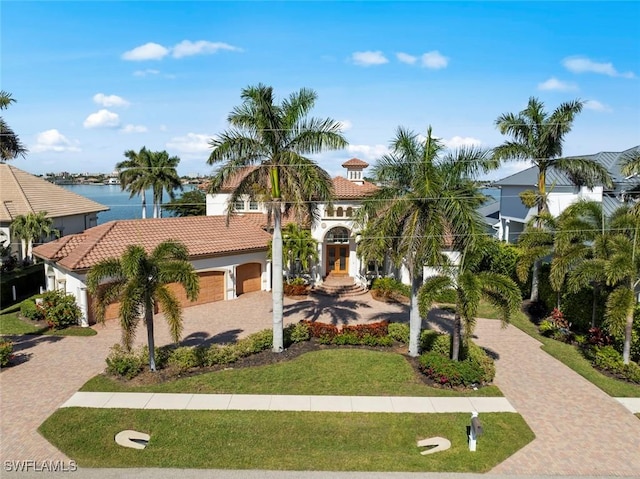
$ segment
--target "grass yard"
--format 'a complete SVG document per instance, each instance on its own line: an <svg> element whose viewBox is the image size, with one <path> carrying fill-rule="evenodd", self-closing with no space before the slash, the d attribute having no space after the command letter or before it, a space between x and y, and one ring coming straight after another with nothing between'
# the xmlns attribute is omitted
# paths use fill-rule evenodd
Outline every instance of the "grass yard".
<svg viewBox="0 0 640 479"><path fill-rule="evenodd" d="M0 311L0 335L39 335L70 336L92 336L98 334L93 328L84 328L77 326L70 327L60 330L54 330L44 327L31 324L27 321L23 320L18 316L20 308L20 303Z"/></svg>
<svg viewBox="0 0 640 479"><path fill-rule="evenodd" d="M345 348L341 349L329 349L307 353L289 361L265 366L231 369L211 372L158 384L139 386L131 386L124 382L102 375L94 377L82 387L80 391L91 391L187 393L268 394L312 395L416 396L503 396L495 385L462 392L448 389L434 388L425 385L420 376L402 355L397 353Z"/></svg>
<svg viewBox="0 0 640 479"><path fill-rule="evenodd" d="M519 414L510 413L481 414L485 434L479 438L477 452L468 452L466 431L469 421L469 414L405 414L248 411L175 411L115 409L62 408L57 411L43 423L39 430L44 437L82 467L135 467L292 470L486 472L531 441L534 435ZM151 434L150 444L143 450L128 449L115 444L114 437L118 431L132 429ZM453 445L449 450L425 456L420 454L415 441L434 436L447 437Z"/></svg>
<svg viewBox="0 0 640 479"><path fill-rule="evenodd" d="M574 346L542 336L535 325L530 321L524 313L519 312L512 318L511 323L543 344L542 349L553 357L557 359L611 396L616 397L640 397L640 386L615 379L604 375L594 368L591 364ZM485 304L482 309L482 315L479 311L479 316L491 319L497 319L497 312L491 305Z"/></svg>

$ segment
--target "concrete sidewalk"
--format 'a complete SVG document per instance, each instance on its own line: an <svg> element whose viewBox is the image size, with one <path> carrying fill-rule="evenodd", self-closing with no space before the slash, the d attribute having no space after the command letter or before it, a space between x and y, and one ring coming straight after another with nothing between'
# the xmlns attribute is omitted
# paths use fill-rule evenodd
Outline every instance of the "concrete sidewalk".
<svg viewBox="0 0 640 479"><path fill-rule="evenodd" d="M640 398L614 398L632 413L636 414L640 413Z"/></svg>
<svg viewBox="0 0 640 479"><path fill-rule="evenodd" d="M60 407L122 408L129 409L215 410L242 410L334 412L429 413L477 412L481 413L496 412L517 412L505 397L394 397L348 396L252 395L228 394L200 394L77 392Z"/></svg>

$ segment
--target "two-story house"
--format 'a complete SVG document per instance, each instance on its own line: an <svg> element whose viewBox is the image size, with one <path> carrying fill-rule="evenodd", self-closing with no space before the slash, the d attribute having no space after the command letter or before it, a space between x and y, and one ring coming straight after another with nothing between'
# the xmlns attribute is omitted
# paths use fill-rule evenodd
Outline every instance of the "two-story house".
<svg viewBox="0 0 640 479"><path fill-rule="evenodd" d="M359 159L353 158L342 164L346 171L346 177L340 176L333 177L334 200L333 204L319 204L320 220L314 222L310 225L312 236L318 243L318 263L312 267L312 281L316 284L321 283L327 275L352 277L357 282L364 282L364 267L356 254L356 233L353 218L356 211L361 205L363 200L378 188L364 179L364 170L370 165ZM216 194L207 194L206 207L206 215L211 216L223 215L227 213L230 194L238 184L226 183ZM234 211L240 215L254 218L255 223L266 227L266 209L254 199L248 197L236 202L233 206Z"/></svg>
<svg viewBox="0 0 640 479"><path fill-rule="evenodd" d="M640 154L640 145L621 152L603 152L579 157L593 160L605 166L613 178L614 186L611 190L602 186L597 186L592 189L582 186L575 186L568 176L552 169L547 172L546 181L549 210L552 215L557 216L570 205L581 200L590 200L603 203L605 212L610 213L629 199L631 192L640 186L640 178L634 177L625 178L620 171L620 161L624 158L636 154ZM538 169L534 166L495 182L493 186L500 188L500 204L498 221L493 226L498 239L514 244L528 222L537 214L537 208L528 208L523 205L519 195L526 190L537 190Z"/></svg>

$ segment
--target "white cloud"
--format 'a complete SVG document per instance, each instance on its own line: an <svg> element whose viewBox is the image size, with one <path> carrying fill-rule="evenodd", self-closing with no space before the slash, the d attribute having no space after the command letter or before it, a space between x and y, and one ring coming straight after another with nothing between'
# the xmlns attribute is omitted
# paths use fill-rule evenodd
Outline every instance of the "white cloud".
<svg viewBox="0 0 640 479"><path fill-rule="evenodd" d="M396 52L396 57L400 62L412 65L416 63L417 59L417 57L402 52L398 52L397 54Z"/></svg>
<svg viewBox="0 0 640 479"><path fill-rule="evenodd" d="M388 63L388 59L385 57L381 51L365 51L363 52L354 52L352 55L352 60L356 65L365 66L379 65Z"/></svg>
<svg viewBox="0 0 640 479"><path fill-rule="evenodd" d="M539 90L562 91L573 91L579 89L575 83L568 82L564 82L553 77L537 85Z"/></svg>
<svg viewBox="0 0 640 479"><path fill-rule="evenodd" d="M567 57L562 62L563 66L568 70L574 73L588 73L586 72L602 74L614 77L634 78L635 76L633 72L622 73L617 71L611 62L597 62L585 57Z"/></svg>
<svg viewBox="0 0 640 479"><path fill-rule="evenodd" d="M437 51L431 51L423 54L421 58L422 66L431 69L441 69L447 67L449 59L441 54Z"/></svg>
<svg viewBox="0 0 640 479"><path fill-rule="evenodd" d="M587 109L600 112L613 112L612 108L596 100L587 100L584 104L584 108Z"/></svg>
<svg viewBox="0 0 640 479"><path fill-rule="evenodd" d="M361 159L366 161L371 162L375 160L385 154L389 153L389 150L387 146L379 144L375 145L348 145L347 150L349 153L354 155Z"/></svg>
<svg viewBox="0 0 640 479"><path fill-rule="evenodd" d="M155 60L160 60L169 54L169 49L159 44L151 42L149 42L126 52L121 56L125 60L132 61Z"/></svg>
<svg viewBox="0 0 640 479"><path fill-rule="evenodd" d="M147 69L143 70L138 70L134 71L133 75L139 77L144 77L150 75L157 75L161 72L160 71L155 69Z"/></svg>
<svg viewBox="0 0 640 479"><path fill-rule="evenodd" d="M129 106L129 102L119 96L115 95L106 95L102 93L98 93L93 96L93 101L97 104L101 106L108 107L116 107L120 106L125 107Z"/></svg>
<svg viewBox="0 0 640 479"><path fill-rule="evenodd" d="M188 40L184 40L172 48L172 56L175 58L179 58L202 54L214 54L221 50L234 51L243 51L239 48L222 42L196 41L195 43Z"/></svg>
<svg viewBox="0 0 640 479"><path fill-rule="evenodd" d="M482 144L481 140L471 137L467 137L455 136L450 139L444 139L442 140L445 146L450 149L455 149L463 147L470 147L472 146L477 147Z"/></svg>
<svg viewBox="0 0 640 479"><path fill-rule="evenodd" d="M119 130L123 133L143 133L148 131L147 127L143 125L138 125L128 124L124 126Z"/></svg>
<svg viewBox="0 0 640 479"><path fill-rule="evenodd" d="M76 140L73 142L68 139L56 129L50 129L37 134L35 145L29 148L32 152L45 152L49 151L58 152L77 152L81 151Z"/></svg>
<svg viewBox="0 0 640 479"><path fill-rule="evenodd" d="M337 122L341 125L342 132L350 130L352 127L353 126L351 121L347 120L342 120Z"/></svg>
<svg viewBox="0 0 640 479"><path fill-rule="evenodd" d="M188 133L184 136L171 138L166 144L167 148L175 150L181 153L193 154L194 153L203 153L210 152L210 147L209 142L212 138L212 135L192 133Z"/></svg>
<svg viewBox="0 0 640 479"><path fill-rule="evenodd" d="M85 128L114 128L119 126L120 122L119 115L106 109L102 109L97 112L91 114L85 119L83 124Z"/></svg>

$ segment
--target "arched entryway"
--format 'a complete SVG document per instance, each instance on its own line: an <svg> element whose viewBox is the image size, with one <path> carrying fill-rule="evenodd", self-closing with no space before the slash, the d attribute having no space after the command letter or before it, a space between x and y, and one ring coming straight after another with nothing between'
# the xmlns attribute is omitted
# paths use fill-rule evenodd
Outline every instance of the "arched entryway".
<svg viewBox="0 0 640 479"><path fill-rule="evenodd" d="M349 272L349 229L342 227L335 227L330 230L325 237L325 241L326 275L343 276L347 276Z"/></svg>

